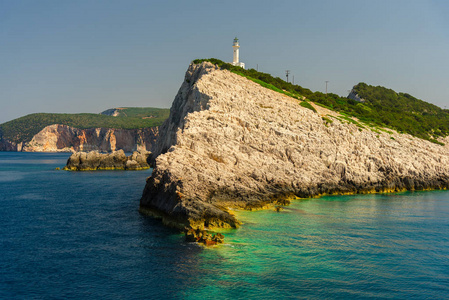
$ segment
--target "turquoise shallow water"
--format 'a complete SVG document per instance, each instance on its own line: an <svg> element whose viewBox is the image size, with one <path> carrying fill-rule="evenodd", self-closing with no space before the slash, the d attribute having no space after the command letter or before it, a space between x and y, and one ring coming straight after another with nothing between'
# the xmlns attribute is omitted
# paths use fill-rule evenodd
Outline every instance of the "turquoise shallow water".
<svg viewBox="0 0 449 300"><path fill-rule="evenodd" d="M397 194L329 197L295 202L280 213L272 211L242 212L237 215L246 223L241 229L227 233L228 246L200 253L202 260L201 268L209 270L209 274L201 279L201 283L188 293L192 298L219 290L222 295L229 298L237 296L249 297L270 295L279 298L430 298L449 298L449 192L422 192Z"/></svg>
<svg viewBox="0 0 449 300"><path fill-rule="evenodd" d="M149 171L66 172L53 170L63 166L69 154L17 153L0 153L0 299L102 299L211 299L284 299L288 298L321 299L377 299L382 298L449 299L449 192L445 191L376 195L327 197L295 202L280 213L272 211L236 212L244 224L239 230L225 230L227 245L207 249L185 242L182 235L161 225L159 221L138 214L139 199Z"/></svg>

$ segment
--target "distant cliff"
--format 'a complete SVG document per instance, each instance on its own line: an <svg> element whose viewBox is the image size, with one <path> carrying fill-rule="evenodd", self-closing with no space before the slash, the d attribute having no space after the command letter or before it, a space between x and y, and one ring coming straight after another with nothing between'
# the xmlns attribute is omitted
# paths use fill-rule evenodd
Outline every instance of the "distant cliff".
<svg viewBox="0 0 449 300"><path fill-rule="evenodd" d="M0 130L0 151L21 151L22 149L22 142L13 142L3 138L3 137Z"/></svg>
<svg viewBox="0 0 449 300"><path fill-rule="evenodd" d="M0 151L7 151L42 152L62 152L85 151L97 150L100 151L114 151L120 149L128 152L139 150L150 151L158 135L158 127L139 129L120 129L100 128L82 129L74 128L69 126L56 124L45 127L28 142L16 144L5 140L0 140Z"/></svg>
<svg viewBox="0 0 449 300"><path fill-rule="evenodd" d="M103 115L106 115L116 117L120 115L120 109L118 108L114 108L112 109L108 109L100 113Z"/></svg>
<svg viewBox="0 0 449 300"><path fill-rule="evenodd" d="M154 120L160 119L164 120L168 117L169 109L164 109L148 107L121 107L119 108L114 108L103 111L101 114L104 115L116 117L135 117L148 120L149 119L156 119Z"/></svg>
<svg viewBox="0 0 449 300"><path fill-rule="evenodd" d="M208 62L190 65L180 89L174 100L169 117L160 128L160 135L154 148L155 168L145 187L140 205L142 212L162 217L165 223L177 227L236 227L240 223L232 214L232 209L256 209L284 203L290 198L322 195L401 191L407 190L444 189L449 188L449 153L448 148L413 136L370 126L357 120L314 104L316 112L301 105L299 100L266 88L239 75L220 69Z"/></svg>
<svg viewBox="0 0 449 300"><path fill-rule="evenodd" d="M155 108L129 108L116 108L108 110L100 114L68 114L40 113L32 114L0 124L0 151L88 151L92 150L107 151L113 151L117 149L122 149L126 151L139 150L150 150L155 138L158 133L157 128L168 116L170 110Z"/></svg>

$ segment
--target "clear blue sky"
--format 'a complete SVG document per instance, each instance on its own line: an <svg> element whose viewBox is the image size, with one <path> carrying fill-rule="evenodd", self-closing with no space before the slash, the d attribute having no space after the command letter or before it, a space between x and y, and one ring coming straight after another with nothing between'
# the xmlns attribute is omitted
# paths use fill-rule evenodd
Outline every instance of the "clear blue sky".
<svg viewBox="0 0 449 300"><path fill-rule="evenodd" d="M159 107L170 107L190 62L194 59L215 57L227 61L232 61L232 40L236 35L240 40L240 57L249 69L259 66L259 70L284 78L285 69L290 69L296 83L313 90L325 91L325 80L329 81L328 91L344 96L358 82L384 86L407 93L442 107L449 106L449 1L378 0L330 1L243 1L192 1L82 0L71 1L51 0L0 0L0 123L34 112L100 112L108 108L124 106Z"/></svg>

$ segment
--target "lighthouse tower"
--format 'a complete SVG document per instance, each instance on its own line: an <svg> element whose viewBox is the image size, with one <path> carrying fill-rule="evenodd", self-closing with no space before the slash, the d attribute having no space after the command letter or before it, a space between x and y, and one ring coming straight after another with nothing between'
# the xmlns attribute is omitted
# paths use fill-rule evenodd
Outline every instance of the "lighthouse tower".
<svg viewBox="0 0 449 300"><path fill-rule="evenodd" d="M232 65L237 66L244 68L245 68L245 64L241 62L239 62L239 47L240 49L238 38L236 37L233 42L233 60Z"/></svg>

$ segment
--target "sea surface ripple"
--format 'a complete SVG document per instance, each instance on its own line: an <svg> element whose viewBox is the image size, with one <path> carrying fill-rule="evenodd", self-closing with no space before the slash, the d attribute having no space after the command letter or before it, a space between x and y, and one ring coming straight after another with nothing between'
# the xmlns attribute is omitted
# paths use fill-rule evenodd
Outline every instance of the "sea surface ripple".
<svg viewBox="0 0 449 300"><path fill-rule="evenodd" d="M430 299L449 299L449 192L445 191L355 196L326 197L295 202L283 211L236 212L244 224L239 230L223 230L226 236L226 245L207 249L184 241L183 235L176 231L162 226L160 221L138 214L139 201L145 182L151 171L120 171L68 172L54 170L65 164L69 154L0 152L0 299L7 299L224 299L394 299L399 298Z"/></svg>

